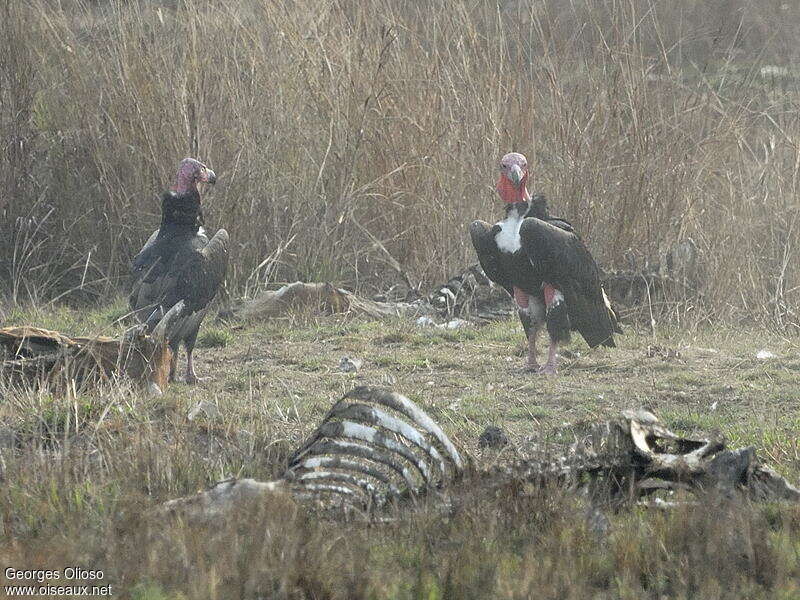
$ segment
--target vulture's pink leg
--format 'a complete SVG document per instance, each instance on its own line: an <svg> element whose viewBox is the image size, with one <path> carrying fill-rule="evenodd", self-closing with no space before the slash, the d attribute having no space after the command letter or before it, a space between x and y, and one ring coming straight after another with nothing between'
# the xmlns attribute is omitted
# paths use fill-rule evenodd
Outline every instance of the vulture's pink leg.
<svg viewBox="0 0 800 600"><path fill-rule="evenodd" d="M200 378L196 375L194 368L193 361L193 350L187 350L187 363L186 382L189 384L195 384L204 380Z"/></svg>
<svg viewBox="0 0 800 600"><path fill-rule="evenodd" d="M550 307L554 302L556 300L556 296L559 292L555 287L545 282L543 285L543 290L546 307Z"/></svg>
<svg viewBox="0 0 800 600"><path fill-rule="evenodd" d="M537 371L541 368L537 359L536 340L540 327L541 326L533 323L528 333L528 354L526 366L526 370ZM530 303L529 295L521 289L515 286L513 289L515 303L521 312L528 312Z"/></svg>
<svg viewBox="0 0 800 600"><path fill-rule="evenodd" d="M536 346L536 340L541 327L540 323L532 325L530 333L528 337L528 353L526 370L538 372L541 368L538 362L538 354Z"/></svg>
<svg viewBox="0 0 800 600"><path fill-rule="evenodd" d="M557 374L557 356L558 342L551 340L548 352L548 359L545 365L539 369L540 374L553 375Z"/></svg>
<svg viewBox="0 0 800 600"><path fill-rule="evenodd" d="M514 295L514 299L519 309L524 310L528 309L529 303L529 297L527 293L514 285L513 289Z"/></svg>
<svg viewBox="0 0 800 600"><path fill-rule="evenodd" d="M557 374L557 356L558 342L551 338L548 354L548 358L546 364L540 368L539 372L548 375L553 375ZM556 288L550 284L545 282L543 285L543 291L547 311L554 304L563 302L563 294Z"/></svg>

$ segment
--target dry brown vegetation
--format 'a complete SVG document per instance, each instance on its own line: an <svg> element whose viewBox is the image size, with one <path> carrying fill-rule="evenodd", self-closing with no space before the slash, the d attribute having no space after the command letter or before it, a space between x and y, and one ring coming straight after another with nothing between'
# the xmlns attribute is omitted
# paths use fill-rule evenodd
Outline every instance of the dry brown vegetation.
<svg viewBox="0 0 800 600"><path fill-rule="evenodd" d="M533 188L549 195L556 212L575 222L604 267L625 267L629 257L654 259L676 241L690 236L700 249L705 277L700 296L674 305L681 328L664 324L643 334L630 325L617 350L588 351L578 340L555 381L519 375L519 324L508 320L478 329L422 331L405 322L335 316L228 327L206 324L197 358L212 381L202 387L172 386L162 398L149 397L123 383L95 393L58 394L0 387L0 564L22 568L101 567L120 596L148 600L191 598L713 598L795 599L800 593L800 515L796 507L740 504L686 506L675 511L608 510L609 532L594 532L581 502L559 490L512 489L493 495L481 489L458 489L450 511L422 506L375 525L318 521L283 505L258 507L216 533L177 527L157 542L143 535L142 512L231 476L271 479L333 401L357 384L387 385L411 397L484 465L496 459L475 446L485 424L502 424L515 444L568 422L603 417L625 408L651 407L677 432L721 430L734 448L753 444L764 459L795 483L800 476L798 322L800 258L797 242L800 136L799 3L779 0L365 1L216 0L0 0L0 325L28 323L76 334L120 336L124 305L103 302L125 286L129 261L158 222L157 194L171 182L178 159L194 154L214 167L221 181L205 195L206 222L231 232L230 290L251 296L267 283L304 278L370 291L395 282L397 263L414 282L437 283L475 260L465 229L473 218L493 219L501 210L493 192L497 158L510 149L526 152L533 166ZM343 354L365 359L361 373L340 373L334 368ZM102 302L100 309L68 310L65 303ZM187 417L203 401L214 407ZM756 359L763 348L777 356Z"/></svg>
<svg viewBox="0 0 800 600"><path fill-rule="evenodd" d="M144 516L162 502L197 492L230 477L251 477L264 481L281 476L288 456L319 423L334 401L357 385L387 385L410 396L483 468L510 459L510 447L497 454L478 447L478 436L488 422L502 425L514 445L550 434L562 424L613 416L623 409L649 406L674 430L691 435L720 429L734 449L754 445L762 458L796 484L800 477L798 345L769 333L663 331L656 337L628 332L617 349L589 350L576 340L557 380L520 375L522 348L519 324L510 320L471 330L420 329L404 320L373 321L337 316L314 319L281 320L237 330L207 329L197 366L213 378L202 387L175 384L157 399L123 385L76 396L4 390L0 411L0 565L52 568L75 564L102 570L120 595L142 600L229 598L379 599L506 598L576 599L795 599L800 591L800 507L714 500L669 511L601 505L609 529L598 531L581 499L560 490L513 484L497 492L473 483L454 490L445 510L439 500L384 513L390 521L371 524L323 520L277 500L243 512L230 523L214 521L206 528L177 524L148 530ZM98 329L115 311L86 315L84 311L29 314L49 327ZM359 373L342 373L336 368L342 355L364 358ZM773 360L755 358L761 348L775 353ZM190 418L200 401L211 405Z"/></svg>
<svg viewBox="0 0 800 600"><path fill-rule="evenodd" d="M498 157L510 148L526 153L534 166L533 187L550 195L558 212L575 221L604 266L624 265L626 251L652 259L677 239L692 236L701 250L707 273L703 302L691 306L695 320L753 313L782 327L798 323L797 184L800 171L797 42L800 31L800 4L778 0L621 0L463 2L322 1L310 7L291 0L75 2L3 0L0 58L0 211L0 272L12 299L93 298L121 284L131 256L157 223L157 193L170 183L177 160L190 153L210 162L222 179L207 197L208 223L228 228L235 243L229 283L241 292L267 280L326 279L357 288L395 277L377 238L416 282L435 283L474 258L464 228L475 217L492 218L500 212L492 191Z"/></svg>

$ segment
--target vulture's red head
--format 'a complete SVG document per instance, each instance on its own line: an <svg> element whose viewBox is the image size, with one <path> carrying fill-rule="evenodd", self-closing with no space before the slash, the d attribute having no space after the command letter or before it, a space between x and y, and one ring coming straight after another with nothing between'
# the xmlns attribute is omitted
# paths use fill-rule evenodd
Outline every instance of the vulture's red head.
<svg viewBox="0 0 800 600"><path fill-rule="evenodd" d="M184 193L197 190L197 182L214 184L216 180L216 176L213 170L194 158L185 158L180 163L176 178L176 183L173 189L178 193Z"/></svg>
<svg viewBox="0 0 800 600"><path fill-rule="evenodd" d="M526 187L528 176L528 165L525 156L519 153L513 152L505 155L500 162L500 174L496 189L502 200L508 204L528 200L529 196Z"/></svg>

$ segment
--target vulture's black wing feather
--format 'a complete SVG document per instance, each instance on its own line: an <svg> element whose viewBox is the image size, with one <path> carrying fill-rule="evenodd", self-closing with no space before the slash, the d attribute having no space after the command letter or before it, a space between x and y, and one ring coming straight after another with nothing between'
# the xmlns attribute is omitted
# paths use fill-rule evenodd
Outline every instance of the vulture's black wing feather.
<svg viewBox="0 0 800 600"><path fill-rule="evenodd" d="M513 297L513 281L511 275L504 269L499 250L496 243L495 237L499 230L499 226L492 226L483 221L476 220L469 226L471 239L483 271L490 280L504 288Z"/></svg>
<svg viewBox="0 0 800 600"><path fill-rule="evenodd" d="M212 301L224 279L228 262L228 253L227 248L229 237L225 230L221 229L210 241L201 248L187 248L175 256L172 267L166 275L163 304L167 309L181 300L186 301L187 313L197 312L203 309Z"/></svg>
<svg viewBox="0 0 800 600"><path fill-rule="evenodd" d="M526 218L520 228L520 242L529 259L543 280L551 284L563 292L573 328L578 330L591 347L599 345L614 346L613 333L617 330L616 317L611 309L601 286L599 270L590 252L581 239L573 232L537 218Z"/></svg>
<svg viewBox="0 0 800 600"><path fill-rule="evenodd" d="M224 279L228 261L228 233L221 229L210 241L201 233L189 239L169 239L170 246L163 252L156 252L153 260L138 271L139 276L133 287L129 300L132 310L136 312L139 320L145 321L156 309L165 312L182 299L185 303L186 307L181 316L185 319L206 308L213 298Z"/></svg>
<svg viewBox="0 0 800 600"><path fill-rule="evenodd" d="M575 233L574 226L565 219L558 217L554 217L550 215L547 199L543 194L535 193L529 201L529 209L525 217L534 217L566 231Z"/></svg>

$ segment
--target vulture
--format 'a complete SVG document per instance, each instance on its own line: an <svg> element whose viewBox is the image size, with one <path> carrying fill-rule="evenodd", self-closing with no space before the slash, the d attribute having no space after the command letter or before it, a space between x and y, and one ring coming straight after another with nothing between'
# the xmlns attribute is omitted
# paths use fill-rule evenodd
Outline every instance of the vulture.
<svg viewBox="0 0 800 600"><path fill-rule="evenodd" d="M602 346L615 347L613 333L621 333L617 320L600 282L599 270L590 252L569 222L550 216L545 196L537 194L531 197L527 190L528 168L526 158L520 153L508 153L500 161L500 175L496 189L506 206L506 218L492 226L480 219L470 224L470 235L481 266L487 276L513 297L528 343L527 369L549 375L557 374L557 346L569 340L571 330L577 330L591 347ZM550 339L547 362L539 366L535 339L545 325Z"/></svg>
<svg viewBox="0 0 800 600"><path fill-rule="evenodd" d="M142 249L134 258L131 265L134 282L129 298L130 307L134 314L152 330L164 315L174 306L181 305L176 324L171 327L170 346L173 352L168 379L174 381L180 345L184 345L187 352L186 382L191 384L199 382L193 363L193 350L201 323L226 274L228 259L228 233L222 228L209 240L203 227L203 218L198 183L215 184L216 178L215 172L196 159L187 158L180 162L175 185L162 196L162 216L160 228L152 234Z"/></svg>

